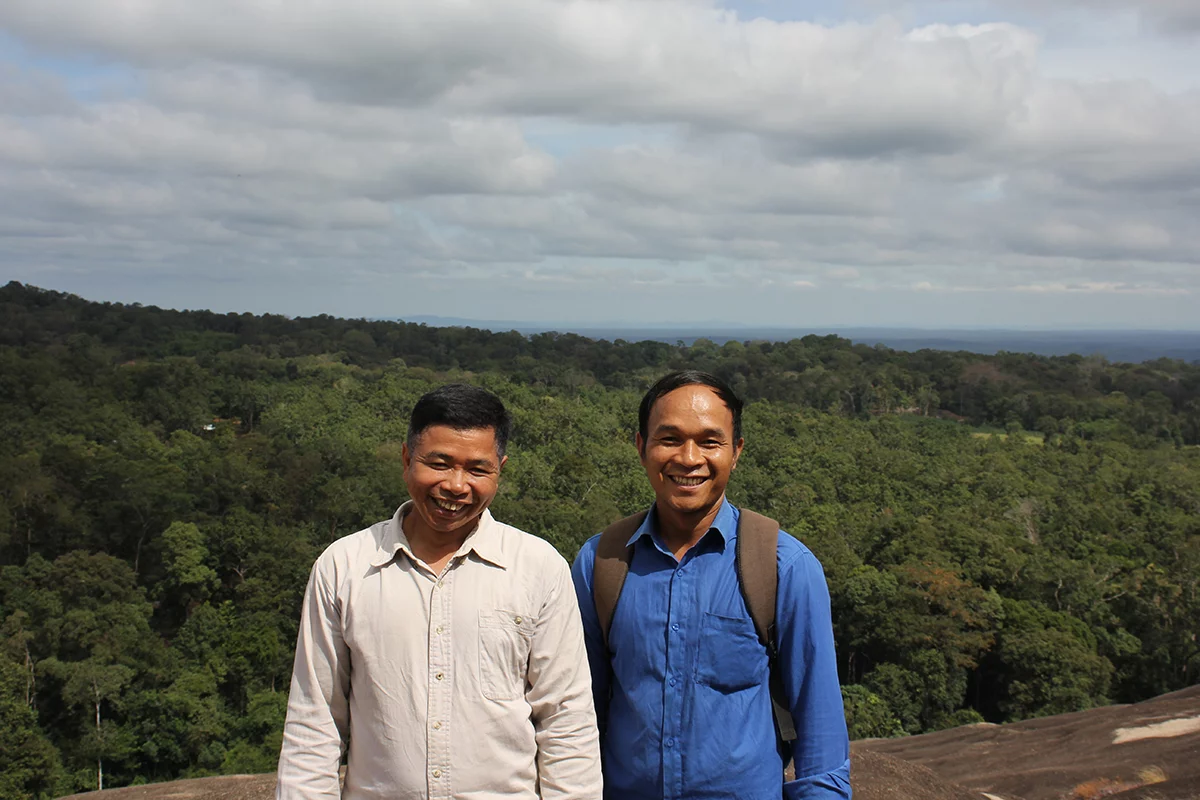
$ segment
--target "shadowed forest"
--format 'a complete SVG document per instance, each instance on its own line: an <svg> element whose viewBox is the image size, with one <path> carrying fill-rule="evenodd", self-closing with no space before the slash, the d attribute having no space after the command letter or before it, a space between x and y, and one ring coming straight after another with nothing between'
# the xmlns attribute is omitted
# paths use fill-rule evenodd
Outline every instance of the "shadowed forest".
<svg viewBox="0 0 1200 800"><path fill-rule="evenodd" d="M301 595L313 560L329 542L389 515L404 498L400 450L411 405L423 392L450 379L479 383L503 397L517 423L494 514L551 542L568 558L603 525L652 501L633 446L637 403L646 386L669 369L694 366L723 376L746 401L746 449L730 487L731 500L775 517L822 559L831 590L844 696L852 737L896 737L979 721L1009 721L1147 698L1200 682L1200 365L1165 359L1130 365L1093 357L892 350L821 335L784 342L608 342L573 335L501 333L391 322L179 311L104 303L12 283L0 289L0 762L0 798L44 798L98 787L196 776L273 771L283 721Z"/></svg>

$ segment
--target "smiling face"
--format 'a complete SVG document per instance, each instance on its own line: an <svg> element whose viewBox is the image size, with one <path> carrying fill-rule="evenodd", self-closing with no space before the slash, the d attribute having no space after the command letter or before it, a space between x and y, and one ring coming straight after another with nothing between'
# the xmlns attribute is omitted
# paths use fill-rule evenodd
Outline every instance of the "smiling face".
<svg viewBox="0 0 1200 800"><path fill-rule="evenodd" d="M703 385L686 385L658 398L650 410L645 440L639 432L636 441L642 463L655 493L660 514L683 520L697 520L716 513L721 504L730 475L742 450L743 442L733 438L733 414L711 387Z"/></svg>
<svg viewBox="0 0 1200 800"><path fill-rule="evenodd" d="M412 535L437 540L463 538L471 532L497 492L500 472L506 460L498 456L494 428L457 429L444 425L430 425L417 436L412 448L406 442L402 451L405 484L413 501Z"/></svg>

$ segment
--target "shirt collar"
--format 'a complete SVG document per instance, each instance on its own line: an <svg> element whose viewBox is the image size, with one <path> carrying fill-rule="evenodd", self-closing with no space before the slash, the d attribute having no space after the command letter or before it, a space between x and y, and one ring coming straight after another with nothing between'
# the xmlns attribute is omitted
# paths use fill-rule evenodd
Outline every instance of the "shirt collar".
<svg viewBox="0 0 1200 800"><path fill-rule="evenodd" d="M721 506L710 527L709 532L716 531L725 545L736 539L739 511L724 497ZM645 519L627 542L627 546L633 546L636 541L645 536L649 536L652 540L658 536L657 510L655 504L650 510Z"/></svg>
<svg viewBox="0 0 1200 800"><path fill-rule="evenodd" d="M474 531L469 534L455 554L454 558L473 552L480 558L503 569L507 569L510 559L504 549L500 527L491 514L489 509L485 509ZM390 520L385 523L375 559L370 564L375 567L382 567L391 562L399 551L405 552L411 559L416 559L403 529L403 520L413 508L413 500L408 500L401 505Z"/></svg>

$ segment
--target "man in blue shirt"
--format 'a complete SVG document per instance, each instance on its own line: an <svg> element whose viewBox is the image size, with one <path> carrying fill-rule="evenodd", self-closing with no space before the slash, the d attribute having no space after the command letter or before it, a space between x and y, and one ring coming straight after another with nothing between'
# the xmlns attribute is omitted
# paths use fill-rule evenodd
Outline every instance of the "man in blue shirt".
<svg viewBox="0 0 1200 800"><path fill-rule="evenodd" d="M805 546L781 530L777 550L776 644L784 694L797 730L795 742L783 742L777 734L771 701L767 652L758 637L739 586L735 557L739 511L725 499L725 489L743 446L740 401L722 380L702 372L686 371L665 375L644 395L635 444L657 499L647 518L631 537L632 558L605 643L593 597L593 572L599 535L586 542L572 568L582 615L601 734L605 797L611 800L733 798L751 800L850 799L849 746L837 673L828 591L820 563ZM796 780L784 781L784 765L794 758Z"/></svg>

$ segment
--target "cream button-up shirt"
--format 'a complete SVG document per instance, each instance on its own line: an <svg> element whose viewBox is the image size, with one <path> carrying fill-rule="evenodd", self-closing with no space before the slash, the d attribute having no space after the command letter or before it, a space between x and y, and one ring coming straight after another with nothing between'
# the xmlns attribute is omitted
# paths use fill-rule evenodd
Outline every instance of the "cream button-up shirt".
<svg viewBox="0 0 1200 800"><path fill-rule="evenodd" d="M401 525L411 501L388 520L334 542L319 558L313 568L304 600L278 774L277 800L343 797L347 800L418 798L602 798L602 783L597 730L580 618L568 565L548 542L496 521L488 511L439 576L412 554ZM339 790L338 769L343 752L348 753L344 792Z"/></svg>

